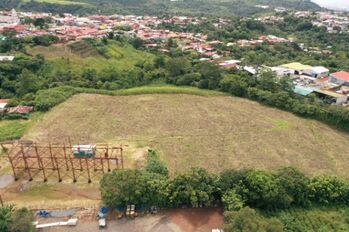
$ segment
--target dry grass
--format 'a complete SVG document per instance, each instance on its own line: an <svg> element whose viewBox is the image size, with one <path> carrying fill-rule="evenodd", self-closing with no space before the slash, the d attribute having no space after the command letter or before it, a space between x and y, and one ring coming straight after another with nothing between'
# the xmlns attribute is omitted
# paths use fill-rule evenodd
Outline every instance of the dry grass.
<svg viewBox="0 0 349 232"><path fill-rule="evenodd" d="M25 138L43 142L58 142L65 141L69 135L73 140L83 142L113 142L127 144L132 148L149 146L157 150L161 156L167 163L172 171L185 169L194 166L201 166L217 172L227 168L235 168L252 167L264 169L274 169L284 166L294 166L311 175L325 173L349 177L348 169L349 165L348 146L349 135L331 128L321 123L300 118L288 113L272 108L266 107L248 100L225 96L204 97L204 96L162 94L129 96L107 96L88 94L81 94L73 97L49 112L26 134Z"/></svg>

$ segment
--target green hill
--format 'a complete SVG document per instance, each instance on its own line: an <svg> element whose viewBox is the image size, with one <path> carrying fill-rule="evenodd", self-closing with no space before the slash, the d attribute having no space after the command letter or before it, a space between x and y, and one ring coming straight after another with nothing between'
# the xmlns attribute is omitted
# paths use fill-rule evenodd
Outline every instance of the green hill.
<svg viewBox="0 0 349 232"><path fill-rule="evenodd" d="M25 10L47 11L59 13L65 12L76 13L91 13L95 12L110 13L139 14L137 15L149 14L153 15L172 14L208 15L230 16L235 15L249 15L257 13L272 11L274 7L283 7L300 10L322 10L319 6L309 0L248 0L244 1L240 0L178 0L176 1L166 0L85 0L6 0L0 2L0 8L9 8L16 7ZM267 5L271 7L268 9L262 9L255 6L257 5Z"/></svg>

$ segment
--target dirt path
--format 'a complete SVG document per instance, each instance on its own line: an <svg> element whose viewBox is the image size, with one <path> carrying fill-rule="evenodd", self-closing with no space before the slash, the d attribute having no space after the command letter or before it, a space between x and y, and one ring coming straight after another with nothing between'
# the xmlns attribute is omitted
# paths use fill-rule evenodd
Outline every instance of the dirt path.
<svg viewBox="0 0 349 232"><path fill-rule="evenodd" d="M220 228L223 222L222 209L177 209L175 210L167 210L157 215L149 215L137 218L133 220L124 219L118 220L107 220L108 227L102 231L109 232L211 232L213 228ZM99 231L96 220L81 220L76 227L59 227L41 230L44 232L92 232Z"/></svg>

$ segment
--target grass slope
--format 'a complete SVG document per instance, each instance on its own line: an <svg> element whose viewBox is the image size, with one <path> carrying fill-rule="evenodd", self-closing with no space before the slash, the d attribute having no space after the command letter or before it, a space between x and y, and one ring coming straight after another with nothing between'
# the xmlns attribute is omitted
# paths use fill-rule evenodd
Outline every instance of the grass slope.
<svg viewBox="0 0 349 232"><path fill-rule="evenodd" d="M16 139L20 139L28 128L32 125L40 118L42 114L40 113L34 113L36 114L32 114L30 119L28 120L1 120L0 123L0 141L12 140Z"/></svg>
<svg viewBox="0 0 349 232"><path fill-rule="evenodd" d="M157 150L173 171L195 166L205 167L212 171L219 171L225 168L233 168L254 167L264 169L273 169L285 166L294 166L309 174L335 174L345 177L349 177L348 167L349 159L348 153L349 149L345 142L349 140L349 135L335 130L321 123L300 118L288 113L244 99L225 96L213 96L209 97L180 94L154 94L130 96L110 96L87 94L80 94L73 97L45 114L42 120L29 130L24 138L42 142L53 141L60 142L65 141L69 135L73 141L88 142L120 142L132 146L141 147L149 146Z"/></svg>
<svg viewBox="0 0 349 232"><path fill-rule="evenodd" d="M115 42L110 42L107 46L107 50L106 54L108 58L102 56L97 53L93 55L86 57L80 56L71 50L68 45L55 45L47 47L39 46L27 49L27 52L32 55L42 54L46 59L48 59L54 72L60 70L71 70L77 73L83 72L81 71L86 68L94 69L100 71L111 67L121 71L128 70L132 68L136 63L150 59L154 59L154 55L144 52L137 50L130 46L122 46Z"/></svg>

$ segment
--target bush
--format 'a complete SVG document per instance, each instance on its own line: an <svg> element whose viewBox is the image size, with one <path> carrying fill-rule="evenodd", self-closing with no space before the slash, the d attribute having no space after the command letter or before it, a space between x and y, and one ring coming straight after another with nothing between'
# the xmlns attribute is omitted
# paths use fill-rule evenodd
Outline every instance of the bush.
<svg viewBox="0 0 349 232"><path fill-rule="evenodd" d="M145 171L152 173L154 173L167 177L168 175L168 170L166 166L159 158L154 150L149 150L147 158L145 164Z"/></svg>
<svg viewBox="0 0 349 232"><path fill-rule="evenodd" d="M14 207L10 205L11 206L8 206L0 207L0 231L4 232L8 231L8 225L11 220L11 216L14 210Z"/></svg>
<svg viewBox="0 0 349 232"><path fill-rule="evenodd" d="M45 90L41 90L37 92L34 100L34 105L36 110L42 111L46 111L64 101L70 97L77 92L73 87L63 86L65 87L58 87L50 89Z"/></svg>
<svg viewBox="0 0 349 232"><path fill-rule="evenodd" d="M346 198L348 194L349 190L349 185L340 179L336 177L328 176L320 176L313 178L309 186L312 196L314 201L318 203L322 203L328 204L339 203L344 204L348 202Z"/></svg>
<svg viewBox="0 0 349 232"><path fill-rule="evenodd" d="M246 207L238 211L228 211L224 213L224 231L227 232L279 232L283 231L283 225L278 219L274 218L268 219L258 215L256 211L250 208Z"/></svg>
<svg viewBox="0 0 349 232"><path fill-rule="evenodd" d="M140 207L149 207L154 205L163 206L167 202L165 198L166 196L167 179L160 175L143 171L144 170L134 170L124 169L122 170L115 170L111 173L105 174L100 182L100 186L102 198L105 204L110 207L114 207L123 208L130 204L134 204Z"/></svg>
<svg viewBox="0 0 349 232"><path fill-rule="evenodd" d="M14 211L11 217L10 222L8 228L10 232L32 232L34 231L34 227L32 223L33 219L33 215L29 210L25 208L21 208L21 209Z"/></svg>
<svg viewBox="0 0 349 232"><path fill-rule="evenodd" d="M175 177L169 184L169 193L171 204L176 207L180 206L199 207L206 207L213 206L214 201L217 199L217 191L218 179L216 176L209 173L204 169L200 168L191 168L188 172L177 175Z"/></svg>
<svg viewBox="0 0 349 232"><path fill-rule="evenodd" d="M244 207L244 203L240 195L237 194L235 190L231 190L223 194L222 199L222 203L223 203L226 210L231 211L236 211L241 209Z"/></svg>

